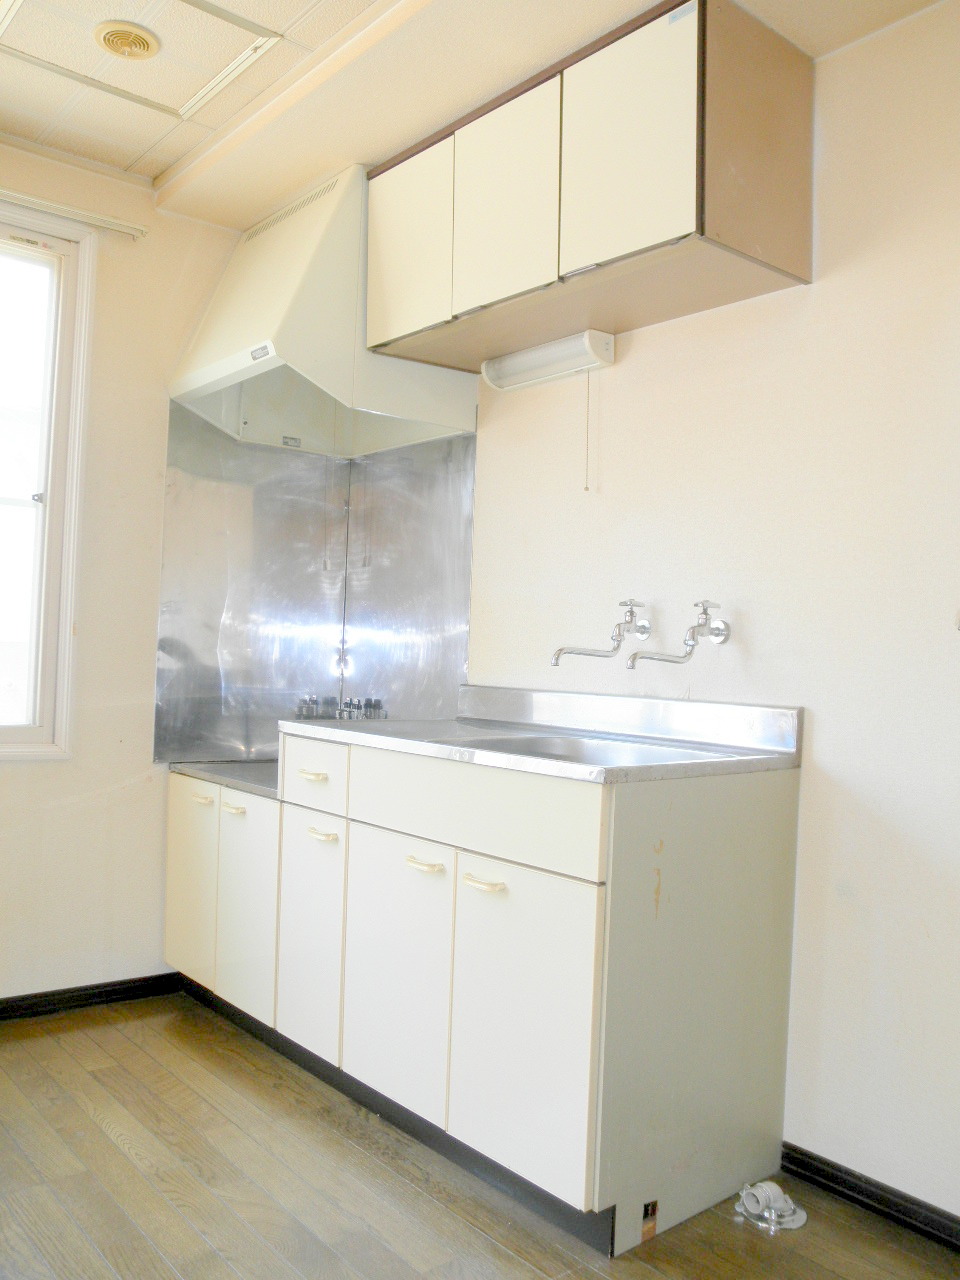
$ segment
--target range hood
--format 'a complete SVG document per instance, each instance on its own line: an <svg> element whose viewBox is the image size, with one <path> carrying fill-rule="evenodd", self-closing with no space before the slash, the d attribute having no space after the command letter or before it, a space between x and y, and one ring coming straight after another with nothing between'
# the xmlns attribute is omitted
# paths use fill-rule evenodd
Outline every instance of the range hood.
<svg viewBox="0 0 960 1280"><path fill-rule="evenodd" d="M350 458L423 440L475 431L477 376L369 352L365 344L366 249L366 180L363 168L357 164L324 181L317 189L248 230L230 261L171 386L170 397L236 439Z"/></svg>

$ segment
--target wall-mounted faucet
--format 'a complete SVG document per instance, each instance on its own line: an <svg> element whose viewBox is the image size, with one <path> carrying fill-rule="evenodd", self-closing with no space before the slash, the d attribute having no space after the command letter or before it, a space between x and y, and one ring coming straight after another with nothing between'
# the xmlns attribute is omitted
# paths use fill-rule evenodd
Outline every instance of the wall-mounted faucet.
<svg viewBox="0 0 960 1280"><path fill-rule="evenodd" d="M681 656L662 653L643 653L637 651L630 655L626 664L628 669L634 669L637 662L641 660L651 660L677 664L689 662L701 638L708 638L717 645L726 643L730 636L730 625L722 619L711 619L710 610L720 608L720 604L706 600L695 603L694 607L700 611L696 623L686 631L683 642L685 652Z"/></svg>
<svg viewBox="0 0 960 1280"><path fill-rule="evenodd" d="M629 634L635 634L642 640L648 639L651 631L651 624L645 619L637 619L636 609L644 607L644 603L631 598L620 602L620 606L626 610L624 619L616 624L611 634L613 646L610 650L603 650L569 647L562 647L553 654L550 665L558 666L562 655L574 655L607 658L612 657L618 653L622 645L624 637Z"/></svg>

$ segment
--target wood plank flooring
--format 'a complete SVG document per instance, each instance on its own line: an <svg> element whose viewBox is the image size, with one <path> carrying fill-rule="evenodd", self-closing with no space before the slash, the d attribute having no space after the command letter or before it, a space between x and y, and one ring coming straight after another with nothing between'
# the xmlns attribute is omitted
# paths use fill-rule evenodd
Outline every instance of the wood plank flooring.
<svg viewBox="0 0 960 1280"><path fill-rule="evenodd" d="M607 1259L345 1098L183 994L0 1024L0 1280L391 1280L940 1280L960 1277L960 1256L785 1175L781 1182L810 1215L806 1227L770 1238L733 1218L732 1201L719 1205L620 1259Z"/></svg>

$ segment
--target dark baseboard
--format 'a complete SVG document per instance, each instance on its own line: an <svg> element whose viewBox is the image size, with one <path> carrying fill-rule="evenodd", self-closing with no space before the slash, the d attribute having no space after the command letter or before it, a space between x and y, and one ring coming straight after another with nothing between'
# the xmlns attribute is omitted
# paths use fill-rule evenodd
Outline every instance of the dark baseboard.
<svg viewBox="0 0 960 1280"><path fill-rule="evenodd" d="M960 1251L960 1219L952 1214L785 1141L782 1152L782 1169L841 1198L867 1208L900 1225L913 1230L952 1249Z"/></svg>
<svg viewBox="0 0 960 1280"><path fill-rule="evenodd" d="M273 1049L401 1130L606 1255L613 1251L614 1208L599 1213L578 1211L454 1138L443 1130L403 1107L187 978L182 978L182 989L200 1003L220 1014Z"/></svg>
<svg viewBox="0 0 960 1280"><path fill-rule="evenodd" d="M172 994L183 989L183 977L178 973L165 973L144 977L0 999L0 1020L46 1015L82 1007Z"/></svg>

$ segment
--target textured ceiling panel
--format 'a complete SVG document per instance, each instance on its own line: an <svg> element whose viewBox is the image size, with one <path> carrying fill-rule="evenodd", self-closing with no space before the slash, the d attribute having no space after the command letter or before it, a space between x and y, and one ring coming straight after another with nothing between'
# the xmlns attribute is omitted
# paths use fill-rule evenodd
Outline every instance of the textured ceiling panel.
<svg viewBox="0 0 960 1280"><path fill-rule="evenodd" d="M81 74L92 76L97 65L103 57L103 52L92 37L92 24L111 16L104 5L98 7L103 11L102 16L91 19L79 12L73 12L65 7L56 7L41 0L26 0L7 27L2 36L2 43L38 58Z"/></svg>
<svg viewBox="0 0 960 1280"><path fill-rule="evenodd" d="M324 0L306 18L290 30L290 37L312 48L317 48L375 3L375 0Z"/></svg>
<svg viewBox="0 0 960 1280"><path fill-rule="evenodd" d="M178 125L174 121L172 130L131 166L132 172L151 178L154 178L209 136L210 131L196 124L191 120Z"/></svg>
<svg viewBox="0 0 960 1280"><path fill-rule="evenodd" d="M49 125L51 120L80 91L76 82L0 53L0 131L35 141Z"/></svg>
<svg viewBox="0 0 960 1280"><path fill-rule="evenodd" d="M315 0L218 0L218 7L230 13L246 19L278 33L286 32L295 21L313 7Z"/></svg>
<svg viewBox="0 0 960 1280"><path fill-rule="evenodd" d="M191 118L211 128L218 128L298 64L307 54L304 49L287 41L281 41L265 52L245 71L196 111Z"/></svg>
<svg viewBox="0 0 960 1280"><path fill-rule="evenodd" d="M48 145L70 150L65 140L69 136L81 135L91 139L98 139L105 144L115 144L127 156L124 166L133 162L144 152L155 144L178 123L175 118L95 89L83 89L70 103L69 109L40 141Z"/></svg>
<svg viewBox="0 0 960 1280"><path fill-rule="evenodd" d="M138 158L139 151L138 147L64 127L53 130L44 145L75 156L91 160L125 171Z"/></svg>

